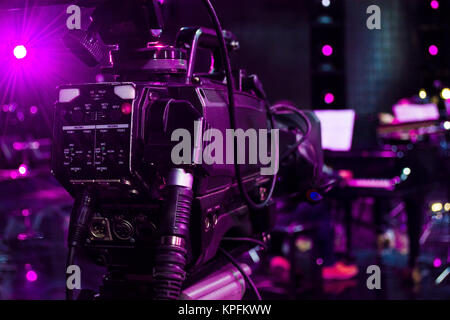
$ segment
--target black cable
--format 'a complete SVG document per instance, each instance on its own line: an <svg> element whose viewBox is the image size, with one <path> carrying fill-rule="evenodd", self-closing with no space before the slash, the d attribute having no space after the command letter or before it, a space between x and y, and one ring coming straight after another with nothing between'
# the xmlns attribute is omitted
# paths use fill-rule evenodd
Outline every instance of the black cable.
<svg viewBox="0 0 450 320"><path fill-rule="evenodd" d="M203 0L210 16L212 22L216 31L222 53L222 58L225 70L225 73L227 81L227 88L229 104L229 111L231 129L236 130L235 104L234 93L234 80L232 74L231 65L227 47L223 34L223 31L217 14L210 0ZM237 153L238 149L236 143L234 143L234 165L238 187L241 194L249 207L255 210L263 209L270 201L275 188L277 177L276 173L272 177L272 181L269 192L265 200L259 203L253 201L247 193L244 187L239 165L237 161ZM278 163L278 156L276 160Z"/></svg>
<svg viewBox="0 0 450 320"><path fill-rule="evenodd" d="M94 196L90 186L79 193L76 198L73 206L69 224L68 245L69 250L67 258L66 272L69 266L74 264L77 249L83 246L84 242L86 239L88 231L88 226L94 211ZM67 300L73 300L73 290L69 289L66 282L66 296Z"/></svg>
<svg viewBox="0 0 450 320"><path fill-rule="evenodd" d="M300 146L309 136L311 132L312 128L312 125L307 115L302 111L294 107L288 105L278 104L273 106L269 109L272 111L276 111L282 109L284 109L292 111L298 115L304 120L307 125L307 129L306 131L300 139L285 152L283 154L280 158L280 162L284 159Z"/></svg>
<svg viewBox="0 0 450 320"><path fill-rule="evenodd" d="M226 251L223 249L219 247L219 251L228 259L233 266L237 268L239 272L240 272L247 283L252 289L254 293L257 298L257 300L262 300L261 296L256 286L252 280L245 272L241 267L237 261Z"/></svg>
<svg viewBox="0 0 450 320"><path fill-rule="evenodd" d="M267 245L263 242L259 240L253 238L243 237L223 237L222 240L227 241L231 241L248 242L253 243L258 245L262 247L266 250L267 249Z"/></svg>

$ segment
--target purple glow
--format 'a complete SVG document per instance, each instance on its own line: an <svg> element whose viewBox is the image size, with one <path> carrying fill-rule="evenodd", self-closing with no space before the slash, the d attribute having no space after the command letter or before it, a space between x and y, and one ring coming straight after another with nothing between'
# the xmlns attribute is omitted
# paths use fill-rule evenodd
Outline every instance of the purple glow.
<svg viewBox="0 0 450 320"><path fill-rule="evenodd" d="M59 50L51 38L55 36L57 23L64 13L59 16L51 16L47 14L47 10L31 3L25 6L30 10L25 10L26 14L21 17L15 15L6 15L1 24L2 28L2 47L4 46L5 52L0 59L2 60L2 65L5 69L0 76L0 82L5 83L6 88L11 92L1 92L4 97L22 95L36 96L39 103L43 102L44 98L28 89L30 83L39 83L46 87L46 85L53 86L61 79L61 72L67 65L67 60L62 57L63 53Z"/></svg>
<svg viewBox="0 0 450 320"><path fill-rule="evenodd" d="M26 217L30 215L30 210L28 209L23 209L22 212L22 216Z"/></svg>
<svg viewBox="0 0 450 320"><path fill-rule="evenodd" d="M38 276L36 272L32 270L31 270L26 273L26 277L27 281L32 282L36 281L38 278Z"/></svg>
<svg viewBox="0 0 450 320"><path fill-rule="evenodd" d="M279 256L276 256L271 259L270 264L271 268L280 268L288 270L290 267L290 265L288 261L283 257Z"/></svg>
<svg viewBox="0 0 450 320"><path fill-rule="evenodd" d="M437 55L439 51L437 46L435 45L430 45L428 50L429 50L430 55L434 55L433 56Z"/></svg>
<svg viewBox="0 0 450 320"><path fill-rule="evenodd" d="M442 263L441 259L437 258L436 257L433 261L433 265L435 268L439 268L442 264Z"/></svg>
<svg viewBox="0 0 450 320"><path fill-rule="evenodd" d="M13 51L15 58L20 60L25 58L27 54L27 50L25 46L23 45L19 45L15 47Z"/></svg>
<svg viewBox="0 0 450 320"><path fill-rule="evenodd" d="M25 117L22 111L18 111L20 112L17 112L17 119L21 122L23 122L25 119Z"/></svg>
<svg viewBox="0 0 450 320"><path fill-rule="evenodd" d="M14 142L13 145L13 149L19 151L24 149L23 147L23 143L21 142Z"/></svg>
<svg viewBox="0 0 450 320"><path fill-rule="evenodd" d="M105 82L105 78L103 74L97 74L96 77L96 82L98 83Z"/></svg>
<svg viewBox="0 0 450 320"><path fill-rule="evenodd" d="M439 8L439 1L435 0L433 0L433 2L432 0L430 4L433 10L434 8L435 10Z"/></svg>
<svg viewBox="0 0 450 320"><path fill-rule="evenodd" d="M330 104L334 102L335 98L333 94L331 93L326 93L324 97L324 101L326 104Z"/></svg>
<svg viewBox="0 0 450 320"><path fill-rule="evenodd" d="M332 46L328 45L324 45L322 48L322 51L323 55L328 56L332 55L333 51L333 50Z"/></svg>
<svg viewBox="0 0 450 320"><path fill-rule="evenodd" d="M32 114L36 114L38 112L38 108L35 106L31 106L30 109L30 113Z"/></svg>
<svg viewBox="0 0 450 320"><path fill-rule="evenodd" d="M9 112L13 112L17 109L17 105L14 103L13 103L8 106L8 110Z"/></svg>
<svg viewBox="0 0 450 320"><path fill-rule="evenodd" d="M27 235L25 233L21 233L17 235L17 238L19 241L23 241L27 239Z"/></svg>
<svg viewBox="0 0 450 320"><path fill-rule="evenodd" d="M128 115L131 114L132 110L132 105L129 103L123 103L122 108L121 106L121 111L124 115Z"/></svg>
<svg viewBox="0 0 450 320"><path fill-rule="evenodd" d="M316 264L319 265L319 266L323 264L323 259L321 258L317 258L316 260Z"/></svg>

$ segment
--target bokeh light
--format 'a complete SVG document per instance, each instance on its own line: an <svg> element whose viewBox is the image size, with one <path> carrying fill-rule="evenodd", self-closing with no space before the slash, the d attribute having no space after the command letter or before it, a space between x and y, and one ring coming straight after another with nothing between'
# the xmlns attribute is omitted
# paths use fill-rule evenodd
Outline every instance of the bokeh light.
<svg viewBox="0 0 450 320"><path fill-rule="evenodd" d="M442 203L438 202L436 202L432 204L431 207L432 212L437 212L441 211L443 207Z"/></svg>
<svg viewBox="0 0 450 320"><path fill-rule="evenodd" d="M430 54L434 56L438 54L439 50L437 46L435 45L430 45L428 50Z"/></svg>
<svg viewBox="0 0 450 320"><path fill-rule="evenodd" d="M19 45L14 48L13 53L16 59L20 59L18 60L25 58L27 54L27 50L25 46L23 45Z"/></svg>
<svg viewBox="0 0 450 320"><path fill-rule="evenodd" d="M450 99L450 89L448 88L444 88L441 92L441 98L445 100L446 100Z"/></svg>
<svg viewBox="0 0 450 320"><path fill-rule="evenodd" d="M20 165L18 169L19 173L19 174L24 175L27 173L28 169L26 165L25 164L21 164L23 165Z"/></svg>
<svg viewBox="0 0 450 320"><path fill-rule="evenodd" d="M433 265L435 268L439 268L442 264L442 262L440 258L435 258L433 261Z"/></svg>
<svg viewBox="0 0 450 320"><path fill-rule="evenodd" d="M432 8L433 9L437 10L439 7L439 1L435 0L434 0L430 2L430 4Z"/></svg>
<svg viewBox="0 0 450 320"><path fill-rule="evenodd" d="M425 99L427 96L427 92L423 89L422 88L419 92L419 96L421 99Z"/></svg>
<svg viewBox="0 0 450 320"><path fill-rule="evenodd" d="M334 102L335 98L333 94L331 93L326 93L324 97L324 100L326 104L330 104Z"/></svg>
<svg viewBox="0 0 450 320"><path fill-rule="evenodd" d="M38 110L37 106L31 106L30 108L30 112L31 114L35 114L39 111Z"/></svg>
<svg viewBox="0 0 450 320"><path fill-rule="evenodd" d="M38 274L33 270L29 270L28 272L27 270L26 277L27 281L31 282L35 282L38 278Z"/></svg>
<svg viewBox="0 0 450 320"><path fill-rule="evenodd" d="M322 51L323 55L328 56L332 55L333 51L333 50L332 46L331 46L327 44L322 47Z"/></svg>

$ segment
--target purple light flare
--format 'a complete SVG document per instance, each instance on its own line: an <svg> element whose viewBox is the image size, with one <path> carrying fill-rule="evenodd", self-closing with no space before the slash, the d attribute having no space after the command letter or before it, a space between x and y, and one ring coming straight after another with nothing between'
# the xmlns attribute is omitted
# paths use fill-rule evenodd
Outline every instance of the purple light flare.
<svg viewBox="0 0 450 320"><path fill-rule="evenodd" d="M20 60L25 58L27 55L27 50L25 46L23 45L18 45L14 47L13 53L16 59Z"/></svg>

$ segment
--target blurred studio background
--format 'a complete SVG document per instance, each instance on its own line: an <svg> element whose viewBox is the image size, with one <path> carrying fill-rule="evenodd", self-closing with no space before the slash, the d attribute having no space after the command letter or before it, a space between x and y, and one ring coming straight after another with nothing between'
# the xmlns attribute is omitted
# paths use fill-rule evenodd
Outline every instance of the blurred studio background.
<svg viewBox="0 0 450 320"><path fill-rule="evenodd" d="M380 126L441 120L447 115L450 98L450 40L450 2L442 0L229 0L215 2L223 27L234 32L240 43L240 50L233 57L233 67L242 67L259 76L271 102L290 100L299 108L323 111L351 110L350 146L336 149L323 140L328 152L326 162L344 174L358 167L339 167L341 154L358 163L358 157L353 154L371 148L396 130L380 131ZM1 0L0 6L0 299L62 299L64 295L64 278L65 242L72 199L51 176L49 166L53 112L57 85L72 83L108 81L109 77L96 68L88 68L65 48L61 39L66 31L67 8L72 2L60 0ZM436 282L448 268L448 216L450 198L441 186L424 195L422 204L423 222L417 227L420 247L416 286L405 288L396 275L408 266L409 242L405 204L396 198L386 206L382 231L372 225L372 210L378 203L371 194L356 196L344 203L332 198L335 251L344 254L352 246L352 257L360 269L361 278L345 283L327 283L322 298L339 299L371 299L450 298L448 279ZM171 45L181 26L212 26L200 0L162 0L166 26L161 42ZM389 280L381 295L365 289L365 268L378 260L385 264ZM377 5L381 10L381 29L369 29L365 23L372 14L365 12L370 5ZM270 297L287 297L272 284L266 285L270 276L261 276L260 286L266 288ZM421 131L415 126L398 129L413 142L420 140ZM440 228L437 237L446 232L446 242L428 245L429 234L436 235L436 224ZM286 269L284 260L276 260L266 272L273 275ZM448 182L447 172L438 165L425 159L421 165L433 167ZM414 106L406 115L416 114L418 119L402 120L406 113L396 110L401 105ZM349 209L353 219L352 244L345 226ZM88 25L91 8L82 7L82 29ZM388 144L383 140L383 148L387 146L398 157L395 143ZM308 259L300 238L297 249ZM429 111L417 110L418 105L434 106ZM380 249L378 245L381 235L387 244ZM324 124L325 129L333 130L333 124ZM450 123L446 121L443 128L448 131ZM80 5L90 5L87 0Z"/></svg>

